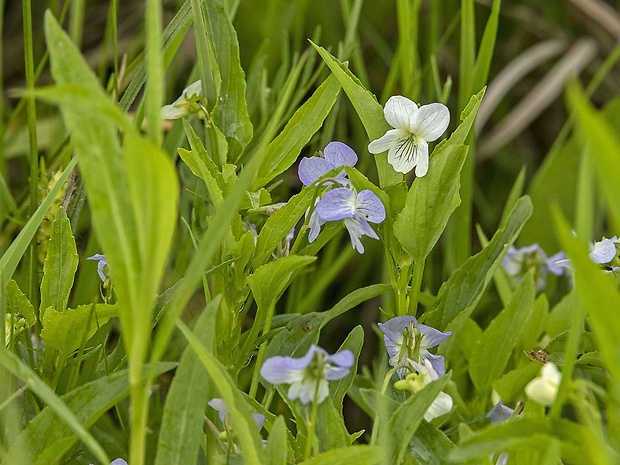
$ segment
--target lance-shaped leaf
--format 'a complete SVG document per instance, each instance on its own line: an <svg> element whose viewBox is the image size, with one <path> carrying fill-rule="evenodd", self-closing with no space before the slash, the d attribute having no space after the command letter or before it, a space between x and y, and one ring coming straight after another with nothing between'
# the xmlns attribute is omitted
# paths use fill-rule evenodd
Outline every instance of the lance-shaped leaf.
<svg viewBox="0 0 620 465"><path fill-rule="evenodd" d="M41 309L45 310L50 305L60 312L65 310L74 279L79 260L76 247L75 240L72 234L70 222L66 215L64 208L60 207L57 212L53 225L46 258L44 264L44 273L41 284Z"/></svg>
<svg viewBox="0 0 620 465"><path fill-rule="evenodd" d="M218 98L212 113L213 121L226 137L229 143L229 159L235 161L252 138L253 128L248 113L245 93L246 89L245 74L241 67L239 55L239 46L236 33L226 11L224 4L218 1L202 1L200 6L204 7L205 19L205 29L217 62L221 81Z"/></svg>

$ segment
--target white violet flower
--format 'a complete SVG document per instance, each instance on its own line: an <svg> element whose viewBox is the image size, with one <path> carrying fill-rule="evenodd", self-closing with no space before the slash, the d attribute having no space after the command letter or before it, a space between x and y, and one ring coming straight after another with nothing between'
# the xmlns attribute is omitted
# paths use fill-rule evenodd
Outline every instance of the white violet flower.
<svg viewBox="0 0 620 465"><path fill-rule="evenodd" d="M449 126L450 114L448 108L440 103L433 103L418 107L416 103L403 96L392 96L386 103L384 109L385 120L395 129L387 131L385 135L369 144L368 149L370 153L378 154L388 150L388 161L397 172L407 173L414 169L416 176L421 177L427 173L429 162L428 142L437 140Z"/></svg>
<svg viewBox="0 0 620 465"><path fill-rule="evenodd" d="M194 103L202 96L202 87L201 80L198 80L184 89L180 97L174 102L172 104L163 106L161 110L161 117L164 119L178 119L193 112L191 106Z"/></svg>
<svg viewBox="0 0 620 465"><path fill-rule="evenodd" d="M525 390L526 395L531 399L542 405L548 406L552 405L556 397L561 379L561 374L553 362L548 362L541 368L541 376L533 379L526 385Z"/></svg>

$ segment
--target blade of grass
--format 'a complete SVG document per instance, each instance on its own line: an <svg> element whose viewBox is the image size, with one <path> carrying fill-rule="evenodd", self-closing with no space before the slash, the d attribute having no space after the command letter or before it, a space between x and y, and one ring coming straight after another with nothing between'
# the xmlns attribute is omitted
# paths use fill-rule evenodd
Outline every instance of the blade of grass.
<svg viewBox="0 0 620 465"><path fill-rule="evenodd" d="M162 11L161 0L147 0L146 9L146 52L148 79L146 94L146 113L148 126L147 127L149 138L154 145L158 147L162 146L162 125L161 110L163 99L163 61L161 53L162 39L161 40L162 17Z"/></svg>

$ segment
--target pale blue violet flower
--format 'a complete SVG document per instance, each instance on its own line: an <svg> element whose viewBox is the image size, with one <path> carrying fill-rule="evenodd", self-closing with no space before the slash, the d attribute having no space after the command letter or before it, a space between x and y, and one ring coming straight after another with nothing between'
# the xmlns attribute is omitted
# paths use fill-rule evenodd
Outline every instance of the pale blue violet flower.
<svg viewBox="0 0 620 465"><path fill-rule="evenodd" d="M429 155L428 142L438 139L446 130L450 121L450 114L448 108L440 103L434 103L418 107L416 103L403 96L393 96L385 103L384 114L386 120L394 129L389 130L380 138L371 142L368 147L369 153L378 154L388 150L388 161L397 172L406 174L415 168L416 177L422 177L427 173L429 164Z"/></svg>
<svg viewBox="0 0 620 465"><path fill-rule="evenodd" d="M529 246L517 249L512 245L501 262L507 272L514 280L517 286L525 274L532 268L535 270L535 277L538 290L542 290L546 285L546 277L549 272L559 277L564 274L566 269L564 264L566 260L566 254L560 251L551 257L548 257L544 250L536 243Z"/></svg>
<svg viewBox="0 0 620 465"><path fill-rule="evenodd" d="M209 406L213 408L218 412L218 416L221 422L225 425L227 425L229 420L228 421L229 410L224 400L220 398L212 398L208 403ZM252 413L252 416L257 425L259 430L263 427L265 420L265 415L258 413Z"/></svg>
<svg viewBox="0 0 620 465"><path fill-rule="evenodd" d="M299 163L298 172L299 177L302 183L307 186L313 183L330 171L338 167L345 166L354 167L358 160L357 154L348 146L342 142L334 141L328 144L323 151L323 156L304 157ZM346 177L346 172L343 170L336 179Z"/></svg>
<svg viewBox="0 0 620 465"><path fill-rule="evenodd" d="M336 188L326 193L318 203L315 210L321 219L327 221L333 221L344 220L344 224L350 235L352 246L360 253L364 253L364 248L360 240L363 235L367 235L372 238L380 239L368 222L381 223L386 217L385 209L380 199L371 190L363 190L357 194L354 189L344 188Z"/></svg>
<svg viewBox="0 0 620 465"><path fill-rule="evenodd" d="M337 380L346 377L354 363L354 354L349 350L344 350L330 356L326 351L313 344L303 358L294 358L287 356L275 356L268 359L264 362L260 370L261 376L271 384L290 384L287 396L292 400L299 398L303 405L312 402L317 393L316 403L321 403L329 393L328 381Z"/></svg>
<svg viewBox="0 0 620 465"><path fill-rule="evenodd" d="M105 273L104 272L105 267L109 267L108 263L104 254L97 254L87 258L87 260L93 260L98 261L98 267L97 271L99 276L103 283L104 282L105 282L107 278Z"/></svg>
<svg viewBox="0 0 620 465"><path fill-rule="evenodd" d="M300 162L298 168L298 174L301 181L306 187L317 181L319 178L335 168L343 166L354 166L358 160L357 154L348 146L342 142L334 141L328 144L322 152L322 156L304 157ZM312 243L318 236L323 225L327 222L319 216L315 210L310 213L310 207L305 214L310 216L308 223L310 228L308 238L309 243ZM323 184L328 190L337 185L349 186L350 184L346 176L346 171L343 170L336 176ZM324 190L315 201L315 208L320 199L325 192Z"/></svg>
<svg viewBox="0 0 620 465"><path fill-rule="evenodd" d="M112 465L128 465L126 461L125 460L121 458L118 458L114 460L109 464Z"/></svg>
<svg viewBox="0 0 620 465"><path fill-rule="evenodd" d="M452 332L443 333L437 329L418 323L415 317L407 315L393 318L383 324L379 323L378 327L384 334L384 340L389 358L389 364L394 367L404 367L398 371L400 379L404 378L408 368L415 369L416 364L424 364L427 359L438 376L445 375L445 364L443 356L430 354L427 349L434 347L443 342Z"/></svg>

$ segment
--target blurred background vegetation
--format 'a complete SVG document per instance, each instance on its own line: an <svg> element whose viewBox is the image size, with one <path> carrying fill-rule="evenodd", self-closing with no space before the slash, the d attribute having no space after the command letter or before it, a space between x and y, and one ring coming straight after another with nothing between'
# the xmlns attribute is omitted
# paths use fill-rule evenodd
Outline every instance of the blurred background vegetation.
<svg viewBox="0 0 620 465"><path fill-rule="evenodd" d="M488 237L496 230L510 188L525 167L525 192L532 196L535 210L519 241L521 246L539 242L549 255L557 251L548 205L558 201L568 218L574 218L581 147L572 137L570 120L564 96L565 84L576 76L592 93L592 101L612 120L619 118L620 68L616 63L620 33L620 1L587 0L503 1L501 7L497 39L490 68L487 92L476 123L473 226L478 224ZM255 131L268 122L282 93L284 82L300 59L306 60L304 72L281 125L329 73L306 39L311 38L342 60L348 60L352 71L383 105L390 95L402 94L422 104L443 100L451 110L451 130L458 125L460 80L473 70L461 68L461 0L403 0L387 1L319 0L228 1L239 39L241 60L248 82L248 105ZM118 99L132 78L144 47L144 1L36 0L32 2L34 65L41 64L37 87L50 84L42 26L44 10L49 8L59 17L103 83L113 93L115 68L120 72ZM0 154L0 172L5 183L0 202L0 252L4 252L29 216L29 142L25 106L14 91L25 86L22 2L2 0L2 94L0 128L4 140ZM387 281L382 274L382 245L369 240L363 257L351 250L345 231L338 241L333 241L322 252L314 273L296 281L282 301L282 312L306 312L326 310L347 293L366 284ZM304 151L307 157L333 139L348 143L360 155L359 169L376 181L373 157L367 152L368 137L343 92L320 133ZM37 142L40 161L40 197L44 196L57 169L65 166L71 155L67 134L57 109L37 102ZM373 324L380 320L379 301L374 300L328 328L339 337L322 336L325 348L333 352L353 326L363 323L367 339L359 365L369 365L383 349L378 337L373 337ZM166 74L166 102L175 100L187 84L197 79L195 40L191 26ZM189 261L193 246L186 227L179 221L166 287L176 283ZM181 216L194 226L205 212L195 205L198 186L188 169L178 162L182 183ZM100 251L91 233L87 207L71 219L82 258ZM446 276L442 270L443 252L440 246L428 260L424 286L434 296ZM73 302L90 302L98 293L98 279L93 266L85 275L80 268ZM289 170L271 190L273 202L284 202L302 187L295 170ZM491 0L475 1L475 43L479 45L491 7ZM164 145L172 157L178 146L186 146L180 121L170 125ZM593 205L592 240L599 239L606 229L601 205ZM164 25L168 24L182 7L182 1L164 1ZM111 10L118 7L117 44L113 41ZM187 315L200 311L203 304L198 297ZM472 227L472 250L481 249ZM345 415L349 421L363 425L365 420ZM138 112L139 97L129 111ZM40 235L42 245L46 234L44 222ZM17 278L24 281L26 272L22 268ZM498 301L491 291L486 299Z"/></svg>

